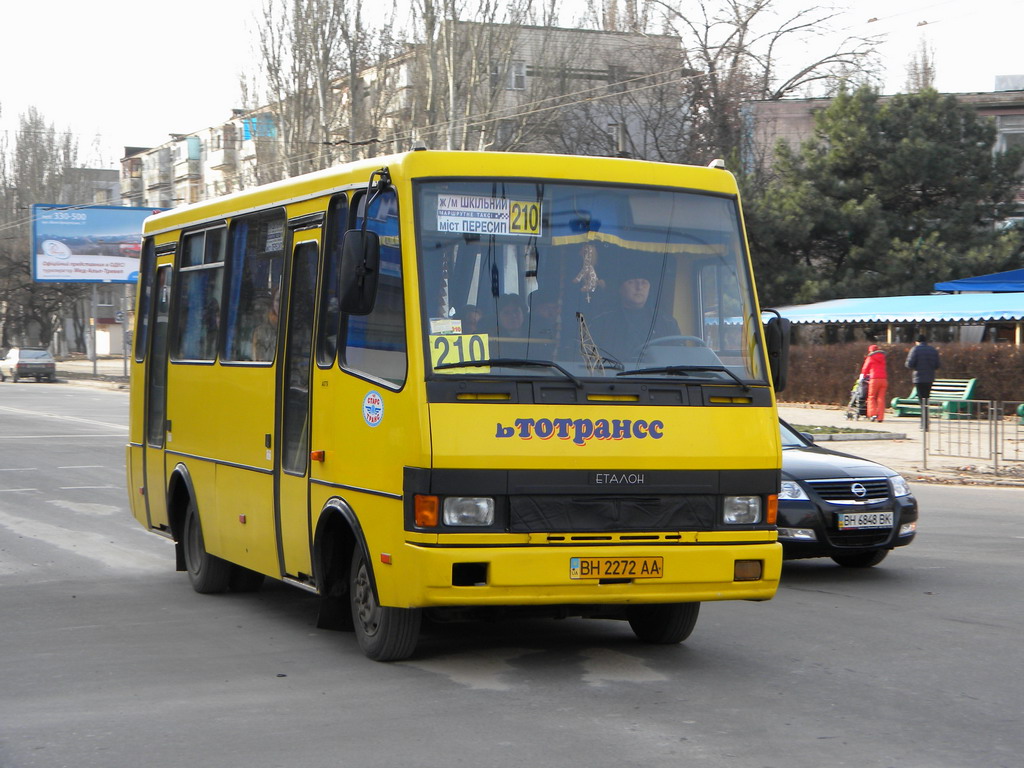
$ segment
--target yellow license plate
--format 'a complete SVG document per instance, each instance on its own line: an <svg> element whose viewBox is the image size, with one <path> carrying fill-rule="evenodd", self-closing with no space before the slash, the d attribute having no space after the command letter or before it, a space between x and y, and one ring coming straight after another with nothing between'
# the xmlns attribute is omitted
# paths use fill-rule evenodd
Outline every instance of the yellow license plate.
<svg viewBox="0 0 1024 768"><path fill-rule="evenodd" d="M659 578L663 577L663 557L628 557L624 558L604 557L576 557L570 558L570 579L601 579L616 578L620 579Z"/></svg>

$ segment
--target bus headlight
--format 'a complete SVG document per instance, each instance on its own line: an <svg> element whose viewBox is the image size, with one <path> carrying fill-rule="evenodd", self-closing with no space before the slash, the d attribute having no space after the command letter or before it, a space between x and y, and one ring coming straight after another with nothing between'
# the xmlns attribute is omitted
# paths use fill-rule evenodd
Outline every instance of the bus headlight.
<svg viewBox="0 0 1024 768"><path fill-rule="evenodd" d="M491 526L494 521L494 499L489 497L449 497L444 499L443 510L443 521L445 525L454 526Z"/></svg>
<svg viewBox="0 0 1024 768"><path fill-rule="evenodd" d="M725 524L746 525L761 523L762 513L761 497L757 496L725 496L723 502L723 520Z"/></svg>

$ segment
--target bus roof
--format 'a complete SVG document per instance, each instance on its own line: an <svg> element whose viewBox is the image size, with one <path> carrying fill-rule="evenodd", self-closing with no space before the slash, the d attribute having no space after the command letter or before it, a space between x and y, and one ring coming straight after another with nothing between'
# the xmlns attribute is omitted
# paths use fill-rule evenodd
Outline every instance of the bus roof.
<svg viewBox="0 0 1024 768"><path fill-rule="evenodd" d="M143 234L148 235L261 209L328 195L340 190L367 183L372 172L386 166L392 179L497 176L506 178L597 181L691 188L723 194L737 195L736 182L731 173L720 168L673 164L621 158L587 156L501 152L441 151L421 149L403 153L359 160L303 175L274 182L155 214L144 221Z"/></svg>

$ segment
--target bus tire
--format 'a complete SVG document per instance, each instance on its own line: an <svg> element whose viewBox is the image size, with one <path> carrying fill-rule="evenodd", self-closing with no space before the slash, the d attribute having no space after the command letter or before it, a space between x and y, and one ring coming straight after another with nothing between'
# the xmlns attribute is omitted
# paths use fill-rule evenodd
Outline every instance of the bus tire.
<svg viewBox="0 0 1024 768"><path fill-rule="evenodd" d="M198 511L194 500L190 499L185 517L182 540L186 569L193 588L196 592L203 594L222 593L228 588L231 574L231 564L208 553L205 549Z"/></svg>
<svg viewBox="0 0 1024 768"><path fill-rule="evenodd" d="M627 607L627 620L635 635L640 641L651 644L677 644L688 638L692 632L698 617L700 606L699 602L688 603L637 605Z"/></svg>
<svg viewBox="0 0 1024 768"><path fill-rule="evenodd" d="M264 574L249 569L238 565L230 565L229 588L232 592L255 592L260 590L264 582Z"/></svg>
<svg viewBox="0 0 1024 768"><path fill-rule="evenodd" d="M350 586L349 590L355 635L362 650L368 658L378 661L392 661L405 659L412 655L417 645L421 623L421 611L417 609L405 609L380 606L368 563L361 547L357 546L353 554L350 575Z"/></svg>

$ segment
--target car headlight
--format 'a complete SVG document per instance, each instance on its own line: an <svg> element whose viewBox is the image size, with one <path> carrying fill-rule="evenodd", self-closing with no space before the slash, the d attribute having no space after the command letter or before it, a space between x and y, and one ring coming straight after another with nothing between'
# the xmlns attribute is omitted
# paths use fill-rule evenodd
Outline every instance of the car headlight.
<svg viewBox="0 0 1024 768"><path fill-rule="evenodd" d="M489 497L446 497L443 504L443 521L445 525L454 526L489 526L493 524L495 506L494 499Z"/></svg>
<svg viewBox="0 0 1024 768"><path fill-rule="evenodd" d="M911 491L907 482L902 476L898 474L890 477L890 482L894 496L899 497L911 495Z"/></svg>
<svg viewBox="0 0 1024 768"><path fill-rule="evenodd" d="M785 500L810 500L803 488L798 482L790 480L782 480L779 496L780 501Z"/></svg>
<svg viewBox="0 0 1024 768"><path fill-rule="evenodd" d="M817 537L816 533L813 529L780 527L778 530L778 535L779 539L783 539L809 541L816 541Z"/></svg>
<svg viewBox="0 0 1024 768"><path fill-rule="evenodd" d="M756 524L761 522L762 511L761 498L757 496L725 496L723 507L723 520L725 524L746 525Z"/></svg>

